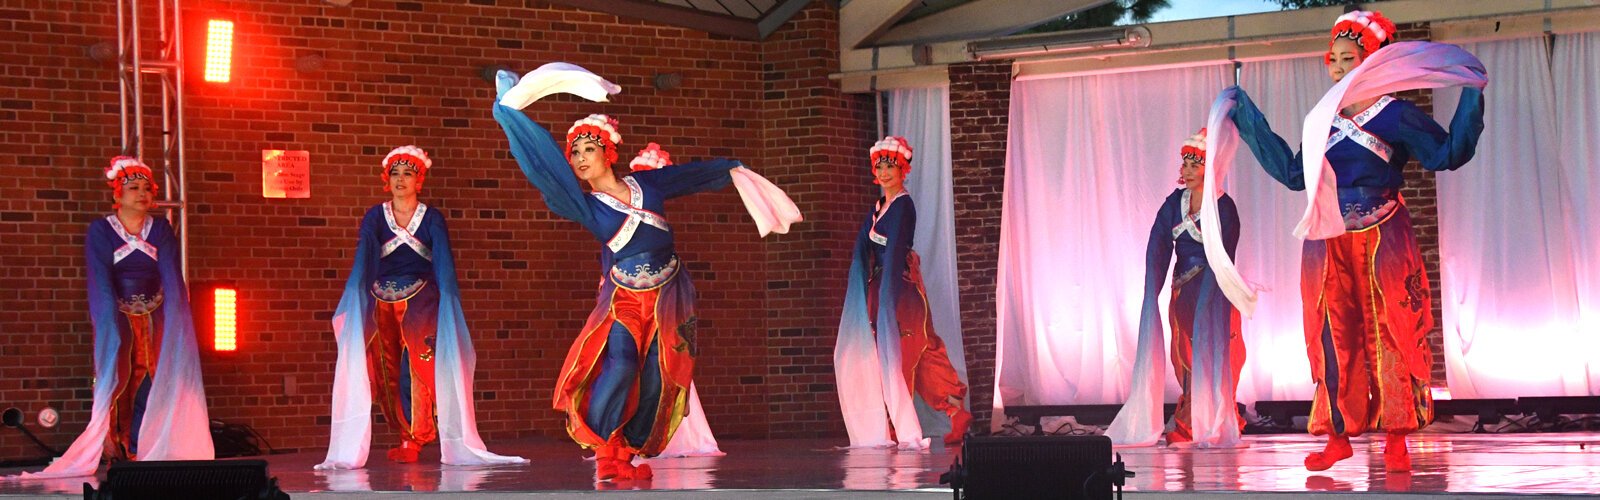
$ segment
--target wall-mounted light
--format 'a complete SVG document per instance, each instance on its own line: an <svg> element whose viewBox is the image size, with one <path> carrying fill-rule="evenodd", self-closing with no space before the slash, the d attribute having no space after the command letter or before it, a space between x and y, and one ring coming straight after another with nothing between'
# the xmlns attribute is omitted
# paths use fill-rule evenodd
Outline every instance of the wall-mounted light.
<svg viewBox="0 0 1600 500"><path fill-rule="evenodd" d="M206 23L204 81L218 83L226 83L230 81L233 55L234 25L233 21L222 19L211 19Z"/></svg>
<svg viewBox="0 0 1600 500"><path fill-rule="evenodd" d="M86 52L90 59L103 64L108 64L116 62L117 56L116 45L110 42L102 41L85 47Z"/></svg>
<svg viewBox="0 0 1600 500"><path fill-rule="evenodd" d="M968 52L977 60L1008 59L1065 52L1086 51L1107 48L1137 48L1148 47L1151 42L1151 34L1148 28L1141 26L1131 26L1028 35L968 43Z"/></svg>
<svg viewBox="0 0 1600 500"><path fill-rule="evenodd" d="M669 90L674 89L682 85L683 81L683 74L674 72L672 73L658 73L654 75L653 82L653 86L658 90Z"/></svg>
<svg viewBox="0 0 1600 500"><path fill-rule="evenodd" d="M213 347L216 352L231 352L237 350L237 290L231 287L220 287L213 289L212 297L213 303L212 315L213 333Z"/></svg>
<svg viewBox="0 0 1600 500"><path fill-rule="evenodd" d="M202 281L191 283L191 309L196 330L196 339L205 345L209 345L212 353L228 353L237 352L239 345L239 295L238 288L232 281Z"/></svg>
<svg viewBox="0 0 1600 500"><path fill-rule="evenodd" d="M323 68L325 61L325 57L319 53L300 56L295 61L295 67L298 72L303 73L313 73L319 71Z"/></svg>

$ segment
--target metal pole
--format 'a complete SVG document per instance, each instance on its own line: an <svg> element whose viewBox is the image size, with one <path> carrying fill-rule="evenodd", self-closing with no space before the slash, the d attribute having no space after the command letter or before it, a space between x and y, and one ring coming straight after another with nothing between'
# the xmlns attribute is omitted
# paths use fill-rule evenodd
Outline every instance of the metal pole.
<svg viewBox="0 0 1600 500"><path fill-rule="evenodd" d="M134 150L132 156L143 160L144 156L143 141L143 136L142 75L142 62L140 38L139 7L139 0L130 0L131 33L130 41L132 56L132 66L130 76L133 80L132 84L134 108L133 119L134 127L133 134L133 144Z"/></svg>
<svg viewBox="0 0 1600 500"><path fill-rule="evenodd" d="M143 99L142 79L145 73L155 74L161 83L161 127L165 198L157 207L168 209L167 217L177 228L180 247L182 276L188 282L188 230L186 172L183 152L184 118L182 20L179 0L159 0L158 14L161 55L147 64L143 61L139 19L141 11L139 0L117 0L118 27L119 119L122 153L144 160Z"/></svg>
<svg viewBox="0 0 1600 500"><path fill-rule="evenodd" d="M119 147L125 155L129 153L130 139L128 127L128 111L129 85L128 76L130 69L128 62L128 48L129 42L126 26L126 13L127 5L125 0L118 0L117 4L118 34L118 56L117 60L119 91L119 125L121 136Z"/></svg>
<svg viewBox="0 0 1600 500"><path fill-rule="evenodd" d="M180 232L179 238L182 255L181 270L187 284L189 274L189 218L187 210L186 153L184 142L186 134L184 115L184 97L185 73L181 0L171 0L173 20L173 31L170 60L174 62L176 68L168 74L173 83L175 97L174 101L176 125L174 146L178 180L178 201L182 216L179 226Z"/></svg>
<svg viewBox="0 0 1600 500"><path fill-rule="evenodd" d="M886 125L884 117L884 96L882 91L875 90L873 94L875 106L875 123L877 131L877 136L873 140L874 142L884 137L886 133Z"/></svg>

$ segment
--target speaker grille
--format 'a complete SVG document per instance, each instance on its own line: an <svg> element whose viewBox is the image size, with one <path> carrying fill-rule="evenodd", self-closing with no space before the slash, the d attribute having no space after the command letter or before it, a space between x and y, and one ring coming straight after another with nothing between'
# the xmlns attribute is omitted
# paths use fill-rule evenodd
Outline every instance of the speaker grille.
<svg viewBox="0 0 1600 500"><path fill-rule="evenodd" d="M963 451L963 460L967 475L965 482L965 497L973 500L1026 498L1091 499L1111 498L1111 482L1105 472L1112 462L1112 443L1106 436L1047 436L975 437L968 439Z"/></svg>
<svg viewBox="0 0 1600 500"><path fill-rule="evenodd" d="M224 461L170 461L124 462L113 465L107 472L107 480L101 491L119 500L138 499L218 499L271 498L269 491L274 489L267 475L267 463L262 460L228 460Z"/></svg>

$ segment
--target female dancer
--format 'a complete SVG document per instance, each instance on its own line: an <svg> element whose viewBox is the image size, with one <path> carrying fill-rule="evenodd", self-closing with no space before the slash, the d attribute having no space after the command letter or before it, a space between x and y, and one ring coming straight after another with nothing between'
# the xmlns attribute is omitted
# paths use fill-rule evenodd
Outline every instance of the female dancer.
<svg viewBox="0 0 1600 500"><path fill-rule="evenodd" d="M375 397L389 425L399 433L399 444L387 452L388 459L402 463L415 462L423 446L436 440L441 442L441 462L452 465L526 463L525 459L488 453L477 431L471 392L476 356L463 318L453 256L443 212L420 202L418 197L432 162L424 149L405 145L391 151L382 161L381 180L393 199L369 208L361 221L354 265L333 320L340 353L335 375L332 434L327 458L317 469L348 469L364 467L371 438L371 403Z"/></svg>
<svg viewBox="0 0 1600 500"><path fill-rule="evenodd" d="M568 353L556 384L554 408L567 414L566 432L582 447L596 450L598 479L647 479L653 474L648 465L632 466L633 455L656 456L668 444L686 413L697 346L694 288L686 269L674 252L675 234L662 213L666 199L720 189L735 181L743 197L753 175L736 161L720 159L641 170L619 178L613 169L622 139L616 119L598 113L576 121L567 131L565 149L557 145L546 130L503 102L518 101L523 107L534 100L506 96L519 86L516 74L502 70L497 77L497 99L492 112L506 133L518 165L555 214L580 224L602 243L601 261L607 275L600 287L596 305ZM557 80L572 75L602 90L585 96L599 100L617 87L576 66L553 62L531 74L554 73Z"/></svg>
<svg viewBox="0 0 1600 500"><path fill-rule="evenodd" d="M1390 47L1396 26L1377 12L1355 11L1340 16L1332 29L1326 65L1335 86L1330 94L1342 108L1333 119L1323 156L1324 169L1301 169L1303 159L1272 131L1261 112L1240 89L1231 116L1243 140L1269 175L1294 191L1311 189L1314 204L1297 232L1306 234L1302 262L1302 294L1308 355L1316 385L1309 432L1330 437L1325 449L1304 459L1308 470L1324 470L1353 454L1348 438L1374 429L1386 431L1385 464L1389 471L1410 471L1405 435L1428 424L1433 416L1430 380L1432 353L1425 335L1433 326L1429 285L1407 208L1399 194L1403 166L1414 157L1428 171L1454 170L1471 159L1483 128L1482 65L1455 48L1415 42ZM1368 83L1367 75L1436 74L1399 58L1397 54L1419 54L1432 65L1444 65L1442 58L1427 51L1440 48L1476 77L1436 80L1407 88L1467 83L1448 132L1413 104L1375 91L1346 96L1341 93ZM1336 182L1337 215L1331 198L1318 194ZM1331 224L1317 224L1326 217Z"/></svg>
<svg viewBox="0 0 1600 500"><path fill-rule="evenodd" d="M912 148L902 137L888 136L874 145L869 152L873 182L880 186L882 196L865 219L856 241L839 338L836 343L835 364L842 409L853 446L884 446L895 442L908 447L921 447L922 430L914 411L911 394L920 395L925 403L950 418L951 430L944 438L945 443L959 443L971 423L971 414L962 407L967 387L960 381L940 337L934 333L920 269L920 258L912 248L916 221L915 205L903 182L911 169Z"/></svg>
<svg viewBox="0 0 1600 500"><path fill-rule="evenodd" d="M103 453L115 460L211 460L214 453L186 284L181 272L182 252L171 225L164 219L150 215L158 189L152 170L137 158L120 156L113 158L104 175L113 192L114 213L90 222L86 242L86 255L90 317L95 335L94 349L95 379L90 423L65 453L39 474L24 474L25 479L93 475Z"/></svg>
<svg viewBox="0 0 1600 500"><path fill-rule="evenodd" d="M1141 313L1140 346L1162 341L1157 297L1167 280L1165 275L1175 252L1178 264L1172 267L1172 291L1168 307L1168 323L1173 332L1169 357L1182 390L1173 419L1164 435L1169 446L1195 441L1196 432L1191 424L1192 380L1199 379L1215 384L1215 388L1193 388L1211 395L1222 395L1221 402L1230 401L1246 356L1238 310L1225 298L1205 255L1199 217L1206 169L1205 128L1181 146L1180 188L1169 194L1157 213L1147 244L1144 298ZM1135 388L1106 433L1119 445L1154 444L1161 431L1161 390L1165 374L1142 381L1138 380L1145 370L1160 374L1158 363L1143 347L1135 363ZM1231 257L1238 243L1240 225L1236 207L1230 195L1222 194L1217 201L1224 248ZM1196 345L1204 352L1223 352L1227 364L1209 368L1230 370L1207 377L1192 377L1194 370L1209 367L1196 364ZM1244 420L1228 405L1227 413L1234 416L1229 423L1212 423L1209 415L1193 415L1197 425L1208 430L1221 425L1244 425ZM1218 436L1206 435L1201 445L1231 445L1237 434Z"/></svg>

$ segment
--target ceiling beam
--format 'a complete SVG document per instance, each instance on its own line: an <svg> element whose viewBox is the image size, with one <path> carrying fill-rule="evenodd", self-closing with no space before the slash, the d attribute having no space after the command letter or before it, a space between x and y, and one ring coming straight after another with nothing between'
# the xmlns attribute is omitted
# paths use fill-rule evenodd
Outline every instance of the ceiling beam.
<svg viewBox="0 0 1600 500"><path fill-rule="evenodd" d="M875 45L878 37L889 31L893 25L920 4L920 0L854 0L843 4L840 13L840 26L841 48L846 50Z"/></svg>
<svg viewBox="0 0 1600 500"><path fill-rule="evenodd" d="M979 39L1007 35L1071 14L1108 3L1111 0L975 0L896 26L876 39L876 45L891 45L967 39Z"/></svg>
<svg viewBox="0 0 1600 500"><path fill-rule="evenodd" d="M763 39L782 27L786 22L801 11L812 0L784 0L767 12L756 22L758 29L758 36Z"/></svg>
<svg viewBox="0 0 1600 500"><path fill-rule="evenodd" d="M644 0L546 0L552 4L575 8L586 11L600 12L628 18L650 21L746 40L759 41L762 36L755 21L728 15L715 14L694 9Z"/></svg>

